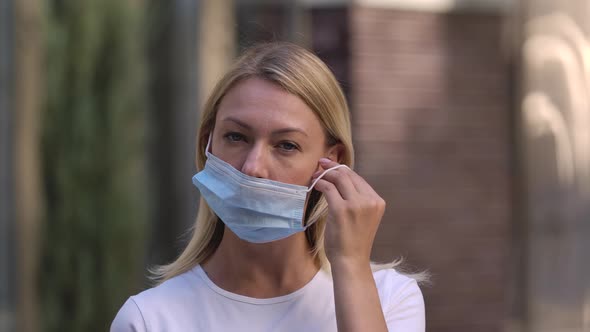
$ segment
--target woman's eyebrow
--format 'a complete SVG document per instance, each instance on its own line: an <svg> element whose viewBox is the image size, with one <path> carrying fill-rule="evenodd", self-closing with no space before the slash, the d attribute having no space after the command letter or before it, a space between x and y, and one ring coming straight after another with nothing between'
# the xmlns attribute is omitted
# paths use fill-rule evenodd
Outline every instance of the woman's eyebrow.
<svg viewBox="0 0 590 332"><path fill-rule="evenodd" d="M308 136L308 135L303 129L296 127L287 127L283 128L272 131L272 135L276 135L288 133L293 132L297 132L303 134L304 136ZM252 130L253 128L252 126L240 120L233 117L227 117L221 120L224 122L232 122L248 130Z"/></svg>
<svg viewBox="0 0 590 332"><path fill-rule="evenodd" d="M276 130L272 132L273 135L277 135L294 132L302 134L307 137L308 136L306 132L302 129L295 127L286 127L288 128L284 128Z"/></svg>
<svg viewBox="0 0 590 332"><path fill-rule="evenodd" d="M244 122L232 117L227 117L221 120L224 122L232 122L246 129L251 130L252 128L251 126Z"/></svg>

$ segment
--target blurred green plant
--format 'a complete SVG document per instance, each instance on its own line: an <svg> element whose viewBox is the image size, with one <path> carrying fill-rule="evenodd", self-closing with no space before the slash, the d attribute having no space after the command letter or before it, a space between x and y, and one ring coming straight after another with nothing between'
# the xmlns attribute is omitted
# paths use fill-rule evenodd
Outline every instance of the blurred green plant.
<svg viewBox="0 0 590 332"><path fill-rule="evenodd" d="M40 268L40 305L42 331L106 331L119 307L131 293L139 291L138 285L145 261L144 253L147 230L146 159L145 143L147 125L146 98L145 10L141 1L127 0L48 0L46 4L46 101L43 116L42 166L46 205Z"/></svg>

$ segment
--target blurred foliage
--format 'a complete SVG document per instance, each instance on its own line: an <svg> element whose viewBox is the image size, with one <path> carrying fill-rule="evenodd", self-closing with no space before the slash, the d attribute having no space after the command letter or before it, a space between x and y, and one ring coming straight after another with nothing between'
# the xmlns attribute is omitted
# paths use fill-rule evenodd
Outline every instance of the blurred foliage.
<svg viewBox="0 0 590 332"><path fill-rule="evenodd" d="M43 139L42 143L44 192L46 210L41 257L40 278L42 327L44 331L105 331L119 308L130 294L139 291L136 287L143 271L145 242L148 226L146 212L146 153L144 145L147 125L146 96L145 12L141 1L125 0L47 0L46 4L46 101L43 113Z"/></svg>

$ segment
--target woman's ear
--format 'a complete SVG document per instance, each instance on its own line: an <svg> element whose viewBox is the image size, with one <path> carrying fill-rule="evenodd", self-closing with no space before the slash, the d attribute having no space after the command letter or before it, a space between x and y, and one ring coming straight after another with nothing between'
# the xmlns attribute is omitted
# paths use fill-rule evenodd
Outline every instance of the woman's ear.
<svg viewBox="0 0 590 332"><path fill-rule="evenodd" d="M334 145L329 147L327 151L326 158L327 158L333 161L340 163L343 161L345 148L343 144L342 143L338 143Z"/></svg>

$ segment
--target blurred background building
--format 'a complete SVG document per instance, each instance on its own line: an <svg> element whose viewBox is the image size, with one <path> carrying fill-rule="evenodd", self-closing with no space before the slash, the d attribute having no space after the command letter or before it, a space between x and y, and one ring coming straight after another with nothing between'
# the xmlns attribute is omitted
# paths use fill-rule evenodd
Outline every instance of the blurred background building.
<svg viewBox="0 0 590 332"><path fill-rule="evenodd" d="M387 201L388 207L373 249L373 260L388 261L403 255L407 269L431 271L433 284L422 287L427 307L427 331L590 332L590 63L590 2L586 0L311 0L292 1L246 0L157 1L139 0L0 0L0 331L105 331L125 298L149 286L145 277L148 266L170 262L180 252L196 213L198 193L189 180L194 173L194 146L199 110L214 83L241 50L259 41L290 40L312 49L331 67L345 90L351 107L358 170Z"/></svg>

